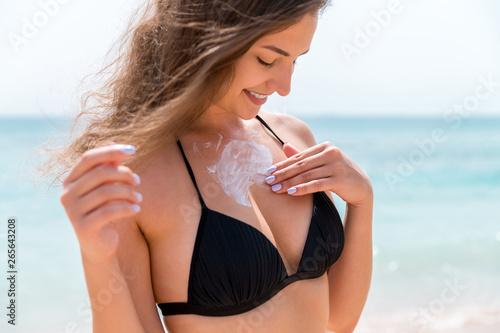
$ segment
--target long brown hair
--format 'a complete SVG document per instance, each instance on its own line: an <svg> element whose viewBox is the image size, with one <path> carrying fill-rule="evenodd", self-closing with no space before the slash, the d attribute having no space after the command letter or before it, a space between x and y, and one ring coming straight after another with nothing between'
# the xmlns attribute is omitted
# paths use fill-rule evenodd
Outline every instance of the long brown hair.
<svg viewBox="0 0 500 333"><path fill-rule="evenodd" d="M85 151L102 145L108 141L136 145L137 153L122 163L132 167L139 167L139 163L168 145L194 121L218 98L224 94L232 79L234 63L260 38L266 34L284 29L299 21L304 15L324 10L330 0L157 0L147 2L137 14L139 18L135 23L131 22L130 27L123 37L114 60L96 75L106 77L100 89L83 94L80 112L73 121L71 133L86 120L86 126L81 134L67 145L57 149L47 149L52 155L39 169L45 175L50 174L61 183L63 175Z"/></svg>

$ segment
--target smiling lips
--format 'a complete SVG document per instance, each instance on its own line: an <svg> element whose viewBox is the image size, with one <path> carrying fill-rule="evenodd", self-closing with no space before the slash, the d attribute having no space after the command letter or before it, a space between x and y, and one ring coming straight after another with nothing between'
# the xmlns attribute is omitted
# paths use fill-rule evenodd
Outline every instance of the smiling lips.
<svg viewBox="0 0 500 333"><path fill-rule="evenodd" d="M264 104L267 101L267 97L270 95L264 95L258 94L254 92L244 89L244 91L252 102L257 105L259 106Z"/></svg>

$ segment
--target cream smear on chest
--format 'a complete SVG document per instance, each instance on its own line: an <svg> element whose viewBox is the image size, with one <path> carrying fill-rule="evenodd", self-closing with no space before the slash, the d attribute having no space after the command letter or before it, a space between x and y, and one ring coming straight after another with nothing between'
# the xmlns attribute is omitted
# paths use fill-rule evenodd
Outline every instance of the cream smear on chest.
<svg viewBox="0 0 500 333"><path fill-rule="evenodd" d="M254 184L264 184L267 170L274 163L270 149L265 146L254 141L253 138L260 136L259 132L255 131L249 140L232 140L224 147L219 160L215 165L208 167L209 172L215 173L225 193L233 198L238 203L245 206L252 207L248 195L249 188ZM220 143L216 146L218 151Z"/></svg>

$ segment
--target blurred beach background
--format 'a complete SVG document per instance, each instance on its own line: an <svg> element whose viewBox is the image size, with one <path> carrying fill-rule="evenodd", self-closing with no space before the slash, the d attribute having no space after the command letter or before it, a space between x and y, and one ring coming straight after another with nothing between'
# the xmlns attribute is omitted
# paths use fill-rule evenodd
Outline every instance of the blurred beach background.
<svg viewBox="0 0 500 333"><path fill-rule="evenodd" d="M376 197L374 215L374 267L372 287L366 307L356 332L457 332L479 326L497 333L500 327L500 216L497 209L500 198L500 118L470 119L455 130L439 119L301 117L311 126L319 142L329 140L338 146L366 171L373 183ZM62 119L32 119L3 119L0 123L0 140L6 160L0 161L0 211L4 221L0 230L3 258L6 253L5 238L7 217L16 217L18 222L18 326L15 331L2 320L0 327L8 332L89 332L90 313L77 241L59 199L60 189L53 189L47 195L35 190L27 174L33 156L26 158L32 150L64 124ZM442 129L444 141L432 144L429 138L435 129ZM1 278L2 304L6 304L7 281ZM427 143L428 154L421 149L415 141ZM344 205L337 196L336 203L343 217ZM6 260L1 260L1 272L7 272ZM487 330L473 330L469 332L491 332Z"/></svg>
<svg viewBox="0 0 500 333"><path fill-rule="evenodd" d="M366 306L355 333L401 333L428 332L487 333L500 331L500 95L500 12L500 2L493 0L394 1L338 0L322 17L310 53L298 60L290 95L285 98L272 97L265 106L267 110L295 115L310 125L318 142L330 141L339 147L370 175L375 191L374 232L374 267L372 285ZM60 189L35 189L31 176L38 158L31 153L54 135L65 137L70 120L77 110L84 75L98 70L106 51L122 30L136 1L85 2L46 0L29 2L1 2L0 7L0 64L2 71L0 79L0 215L0 303L2 310L0 332L45 333L91 332L91 316L77 240L59 199ZM17 218L18 236L17 326L7 325L7 220L10 216ZM336 203L343 216L344 204L337 197ZM37 27L29 35L29 23Z"/></svg>

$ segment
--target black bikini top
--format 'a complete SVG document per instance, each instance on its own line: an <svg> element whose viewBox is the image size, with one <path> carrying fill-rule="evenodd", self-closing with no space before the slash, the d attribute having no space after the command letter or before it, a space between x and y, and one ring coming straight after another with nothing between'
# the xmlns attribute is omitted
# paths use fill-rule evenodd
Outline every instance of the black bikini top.
<svg viewBox="0 0 500 333"><path fill-rule="evenodd" d="M188 302L164 303L158 304L163 316L183 314L194 314L208 316L226 316L238 314L251 310L264 303L284 288L296 281L320 277L340 257L344 243L343 225L338 212L325 192L317 192L313 194L313 210L307 237L297 272L292 275L288 275L283 261L276 247L261 231L246 223L211 209L206 206L199 190L193 173L179 141L177 142L198 195L202 210L191 261L188 289ZM258 116L256 117L283 143L262 119Z"/></svg>

